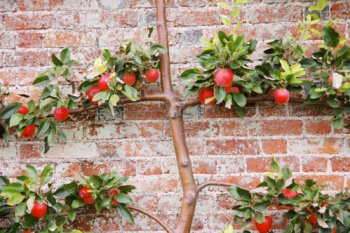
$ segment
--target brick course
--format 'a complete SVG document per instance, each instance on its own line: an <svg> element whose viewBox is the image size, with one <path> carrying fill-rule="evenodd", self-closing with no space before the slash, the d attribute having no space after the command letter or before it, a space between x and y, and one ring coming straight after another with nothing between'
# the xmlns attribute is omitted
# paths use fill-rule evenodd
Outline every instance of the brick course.
<svg viewBox="0 0 350 233"><path fill-rule="evenodd" d="M209 180L227 181L251 188L263 180L273 155L281 165L290 165L298 181L314 177L320 182L326 182L332 186L327 191L334 191L350 186L349 164L350 140L349 130L335 130L331 125L332 109L292 104L272 107L270 102L248 106L245 119L239 118L232 110L200 107L186 109L184 126L196 181L200 183ZM136 185L138 189L132 195L137 205L150 211L161 217L173 227L178 214L181 198L181 188L167 113L167 106L161 102L126 104L118 110L118 117L114 118L105 111L79 116L84 122L70 122L59 126L67 132L67 142L58 142L47 154L43 154L44 145L41 139L22 140L12 135L10 145L6 147L0 140L0 174L14 177L24 171L25 164L33 164L41 170L50 161L55 167L55 185L78 176L114 171L131 177L129 183ZM0 83L9 85L13 93L7 98L7 102L18 101L24 102L28 100L15 94L26 93L37 99L41 90L30 86L36 75L51 65L51 53L58 54L61 48L70 47L73 59L78 60L79 64L75 69L83 73L93 60L106 48L115 51L125 38L131 38L144 43L147 39L147 26L156 25L154 0L0 0ZM226 12L216 6L217 0L167 0L167 7L172 79L175 91L183 98L183 86L178 77L182 71L191 67L198 67L196 57L201 51L200 36L212 38L218 30L227 30L221 23L220 14ZM257 53L251 57L258 63L263 50L267 48L265 41L280 38L286 33L299 37L297 20L304 18L306 8L316 1L296 0L248 0L247 4L240 7L242 14L239 18L246 23L237 32L247 34L248 39L258 39ZM227 187L207 187L200 195L192 228L194 232L217 232L233 221L231 207L235 201L227 195ZM134 212L137 225L124 224L116 211L96 217L88 215L79 217L73 225L81 230L99 232L157 232L162 230L155 222L141 214ZM350 39L350 4L348 0L329 1L325 17L340 18L334 25L345 38ZM309 55L319 44L317 36L313 36L310 42L305 42ZM160 83L145 86L146 93L160 93ZM277 227L283 229L286 222L279 212L274 212L278 221ZM157 39L155 31L152 38Z"/></svg>

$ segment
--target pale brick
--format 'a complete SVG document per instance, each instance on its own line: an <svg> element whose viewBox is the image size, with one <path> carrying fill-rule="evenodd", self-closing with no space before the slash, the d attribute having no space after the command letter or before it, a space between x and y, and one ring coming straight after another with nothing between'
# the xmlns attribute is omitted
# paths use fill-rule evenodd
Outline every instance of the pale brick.
<svg viewBox="0 0 350 233"><path fill-rule="evenodd" d="M6 145L2 143L0 145L0 159L2 160L11 159L15 159L16 157L16 150L17 152L16 146L12 144L8 145Z"/></svg>
<svg viewBox="0 0 350 233"><path fill-rule="evenodd" d="M19 7L21 11L40 11L44 10L44 0L19 0Z"/></svg>
<svg viewBox="0 0 350 233"><path fill-rule="evenodd" d="M87 131L87 138L90 139L111 139L130 138L134 138L139 137L140 133L140 128L137 124L133 123L127 123L125 124L115 124L93 125L89 125Z"/></svg>
<svg viewBox="0 0 350 233"><path fill-rule="evenodd" d="M15 48L16 35L12 33L4 33L0 35L0 48L5 49L11 49Z"/></svg>
<svg viewBox="0 0 350 233"><path fill-rule="evenodd" d="M99 6L98 5L98 1L96 0L48 0L47 6L49 10L60 11L58 10L75 11L89 11L98 10Z"/></svg>
<svg viewBox="0 0 350 233"><path fill-rule="evenodd" d="M15 11L18 7L18 1L16 0L6 0L4 1L0 1L0 12L8 12Z"/></svg>
<svg viewBox="0 0 350 233"><path fill-rule="evenodd" d="M123 8L124 6L124 4L126 0L100 0L100 4L101 4L103 9L111 10Z"/></svg>
<svg viewBox="0 0 350 233"><path fill-rule="evenodd" d="M64 158L94 158L98 156L98 152L97 147L95 143L81 143L83 142L75 143L69 142L65 144L55 144L47 153L42 155L45 158L55 159Z"/></svg>
<svg viewBox="0 0 350 233"><path fill-rule="evenodd" d="M130 157L150 157L169 156L173 156L175 153L173 143L171 140L166 140L162 141L158 140L151 141L147 140L148 141L129 141L125 142L124 148L125 152L125 156Z"/></svg>

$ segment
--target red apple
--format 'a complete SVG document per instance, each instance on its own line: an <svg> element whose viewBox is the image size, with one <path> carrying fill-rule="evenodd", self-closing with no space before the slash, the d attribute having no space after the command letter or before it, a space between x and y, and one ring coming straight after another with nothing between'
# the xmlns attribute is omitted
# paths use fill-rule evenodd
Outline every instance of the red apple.
<svg viewBox="0 0 350 233"><path fill-rule="evenodd" d="M109 73L107 73L107 72L103 74L100 78L98 82L98 85L101 91L105 91L110 89L109 86L109 84L111 80Z"/></svg>
<svg viewBox="0 0 350 233"><path fill-rule="evenodd" d="M22 132L21 137L28 138L30 138L34 135L35 131L35 125L33 124L29 124L31 125L26 126Z"/></svg>
<svg viewBox="0 0 350 233"><path fill-rule="evenodd" d="M224 87L231 85L233 81L234 76L233 72L229 69L227 68L223 68L225 69L220 69L215 73L214 78L217 84L218 85Z"/></svg>
<svg viewBox="0 0 350 233"><path fill-rule="evenodd" d="M291 198L298 195L298 192L296 191L292 191L286 188L284 189L283 190L283 195L287 198Z"/></svg>
<svg viewBox="0 0 350 233"><path fill-rule="evenodd" d="M67 108L66 107L63 107L55 109L54 114L54 118L58 121L62 121L66 120L69 116L69 112Z"/></svg>
<svg viewBox="0 0 350 233"><path fill-rule="evenodd" d="M204 88L200 90L198 94L199 101L205 106L210 106L215 104L216 103L216 99L213 100L208 103L205 103L205 101L206 99L214 97L214 89L212 88Z"/></svg>
<svg viewBox="0 0 350 233"><path fill-rule="evenodd" d="M21 114L23 115L26 115L28 112L29 111L27 107L23 105L22 105L18 111L16 112Z"/></svg>
<svg viewBox="0 0 350 233"><path fill-rule="evenodd" d="M277 89L274 94L275 101L280 104L284 104L288 103L288 102L290 98L290 94L288 90L280 88L281 89Z"/></svg>
<svg viewBox="0 0 350 233"><path fill-rule="evenodd" d="M136 78L133 74L129 73L125 73L124 77L123 77L122 81L131 86L136 82Z"/></svg>
<svg viewBox="0 0 350 233"><path fill-rule="evenodd" d="M152 68L151 68L145 73L146 79L147 81L153 83L151 82L155 82L157 81L159 77L159 73L158 69Z"/></svg>

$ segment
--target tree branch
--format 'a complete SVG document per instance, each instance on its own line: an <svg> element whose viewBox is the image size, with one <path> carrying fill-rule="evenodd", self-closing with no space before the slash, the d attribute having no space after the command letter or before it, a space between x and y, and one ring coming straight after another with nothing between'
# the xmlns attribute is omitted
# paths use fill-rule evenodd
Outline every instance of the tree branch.
<svg viewBox="0 0 350 233"><path fill-rule="evenodd" d="M168 233L172 233L173 231L170 227L159 218L155 215L139 207L135 206L131 206L133 205L129 206L128 206L130 210L138 211L139 212L144 214L158 222Z"/></svg>
<svg viewBox="0 0 350 233"><path fill-rule="evenodd" d="M228 182L212 181L207 181L197 186L196 192L197 196L199 192L203 189L208 186L213 186L211 185L218 186L231 186L235 184L233 184Z"/></svg>

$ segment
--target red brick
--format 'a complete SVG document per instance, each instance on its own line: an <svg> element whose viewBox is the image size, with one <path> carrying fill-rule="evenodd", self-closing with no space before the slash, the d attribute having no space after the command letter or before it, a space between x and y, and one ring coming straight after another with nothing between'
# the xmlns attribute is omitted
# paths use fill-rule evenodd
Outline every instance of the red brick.
<svg viewBox="0 0 350 233"><path fill-rule="evenodd" d="M240 118L234 111L233 109L229 109L222 107L218 109L213 107L204 107L203 105L202 110L202 116L205 118ZM244 117L252 117L256 114L256 110L255 107L254 107L247 105L248 109L246 109L246 112Z"/></svg>
<svg viewBox="0 0 350 233"><path fill-rule="evenodd" d="M135 203L142 208L144 208L150 211L157 211L159 208L159 197L155 195L146 195L142 194L138 195L139 194L133 194L133 199Z"/></svg>
<svg viewBox="0 0 350 233"><path fill-rule="evenodd" d="M222 128L222 132L221 135L224 136L237 136L241 137L243 136L247 136L248 130L248 122L243 120L237 121L227 120L229 121L219 121L218 123L221 127Z"/></svg>
<svg viewBox="0 0 350 233"><path fill-rule="evenodd" d="M87 176L95 174L96 175L104 173L109 173L113 171L124 176L132 176L136 175L136 166L134 161L122 160L124 161L110 162L99 162L97 163L87 162L83 164L83 171L84 175L88 175Z"/></svg>
<svg viewBox="0 0 350 233"><path fill-rule="evenodd" d="M195 158L194 160L193 158L192 165L194 174L214 174L218 173L216 171L217 162L216 159L208 158Z"/></svg>
<svg viewBox="0 0 350 233"><path fill-rule="evenodd" d="M121 227L120 226L119 222L120 218L119 216L113 216L115 215L109 216L105 216L101 215L103 216L98 216L94 219L93 224L94 222L94 229L92 230L99 232L100 232L119 231Z"/></svg>
<svg viewBox="0 0 350 233"><path fill-rule="evenodd" d="M78 13L70 12L72 13L59 12L61 13L57 13L56 18L56 22L55 27L59 29L75 29L82 28L84 24L83 17L83 15Z"/></svg>
<svg viewBox="0 0 350 233"><path fill-rule="evenodd" d="M56 175L61 178L70 177L77 179L79 177L81 177L81 172L80 163L59 163L56 167L55 172L56 170Z"/></svg>
<svg viewBox="0 0 350 233"><path fill-rule="evenodd" d="M314 179L318 185L325 184L330 185L330 187L325 187L327 188L322 189L322 191L339 191L344 189L344 175L299 175L295 177L295 182L301 184L307 179Z"/></svg>
<svg viewBox="0 0 350 233"><path fill-rule="evenodd" d="M257 140L247 139L243 140L229 139L220 139L218 140L206 140L207 154L210 155L257 155L259 152L259 144Z"/></svg>
<svg viewBox="0 0 350 233"><path fill-rule="evenodd" d="M18 46L22 48L38 48L42 47L42 34L40 33L32 33L20 32L18 35Z"/></svg>
<svg viewBox="0 0 350 233"><path fill-rule="evenodd" d="M110 11L100 12L100 17L99 15L100 22L104 25L109 28L114 27L137 27L138 23L137 11L133 9L124 9L122 10Z"/></svg>
<svg viewBox="0 0 350 233"><path fill-rule="evenodd" d="M305 121L305 125L306 133L308 134L319 135L323 135L331 133L331 121L329 120L315 120L311 119Z"/></svg>
<svg viewBox="0 0 350 233"><path fill-rule="evenodd" d="M202 7L206 5L207 0L180 0L180 3L179 3L181 7Z"/></svg>
<svg viewBox="0 0 350 233"><path fill-rule="evenodd" d="M291 6L282 6L284 5L279 6L271 7L268 5L264 5L260 6L256 6L256 8L251 9L248 16L250 24L251 23L270 23L291 22L295 22L301 19L302 19L302 15L303 7L301 6L289 5Z"/></svg>
<svg viewBox="0 0 350 233"><path fill-rule="evenodd" d="M98 143L98 148L99 152L102 157L122 157L123 155L122 149L123 145L122 142L116 141L118 142L102 142Z"/></svg>
<svg viewBox="0 0 350 233"><path fill-rule="evenodd" d="M95 46L96 40L96 35L95 33L87 32L52 32L44 34L44 47L48 48L57 47L77 47L75 46L84 47L91 47Z"/></svg>
<svg viewBox="0 0 350 233"><path fill-rule="evenodd" d="M290 104L289 109L289 115L292 116L300 117L303 116L329 116L333 114L333 110L331 108L327 108L319 106L304 105L296 104Z"/></svg>
<svg viewBox="0 0 350 233"><path fill-rule="evenodd" d="M204 152L204 144L202 140L198 141L194 141L186 140L189 151L189 155L202 155Z"/></svg>
<svg viewBox="0 0 350 233"><path fill-rule="evenodd" d="M8 67L18 67L29 66L33 67L40 66L47 66L52 65L51 58L51 54L47 51L18 51L14 52L10 51L12 52L4 52L4 65Z"/></svg>
<svg viewBox="0 0 350 233"><path fill-rule="evenodd" d="M331 14L333 19L337 18L341 19L345 19L345 20L349 19L350 15L350 7L348 3L344 2L338 2L340 3L336 3L332 4L331 9Z"/></svg>
<svg viewBox="0 0 350 233"><path fill-rule="evenodd" d="M8 70L2 69L0 71L0 82L2 85L3 86L8 86L6 85L14 86L16 83L16 71L12 70Z"/></svg>
<svg viewBox="0 0 350 233"><path fill-rule="evenodd" d="M303 120L272 120L274 121L268 120L261 120L259 121L251 122L250 127L250 135L259 136L277 136L282 135L280 136L289 135L301 135L302 133Z"/></svg>
<svg viewBox="0 0 350 233"><path fill-rule="evenodd" d="M271 171L271 157L257 157L255 158L248 158L246 159L247 167L247 171L250 172L260 172L264 173L268 171ZM289 156L287 157L276 157L275 159L278 164L279 164L281 170L283 166L288 166L292 171L296 172L300 171L300 159L297 157L293 156Z"/></svg>
<svg viewBox="0 0 350 233"><path fill-rule="evenodd" d="M40 144L21 144L19 147L19 157L22 159L26 159L41 158L41 155L43 151L44 147Z"/></svg>
<svg viewBox="0 0 350 233"><path fill-rule="evenodd" d="M124 105L124 116L126 120L160 120L167 119L168 111L165 104L157 102L151 103L143 102L145 103L137 103Z"/></svg>
<svg viewBox="0 0 350 233"><path fill-rule="evenodd" d="M137 161L137 173L141 175L160 175L162 174L162 170L161 161L152 159L153 160L144 159L140 159L138 160Z"/></svg>
<svg viewBox="0 0 350 233"><path fill-rule="evenodd" d="M303 154L335 154L340 153L343 151L343 147L342 149L344 143L343 139L333 138L307 138L305 139L289 139L289 150L294 153Z"/></svg>
<svg viewBox="0 0 350 233"><path fill-rule="evenodd" d="M287 152L287 141L284 139L265 139L263 140L262 141L262 148L264 153L269 154L286 154Z"/></svg>
<svg viewBox="0 0 350 233"><path fill-rule="evenodd" d="M19 3L19 7L21 11L40 11L44 10L44 0L20 0Z"/></svg>
<svg viewBox="0 0 350 233"><path fill-rule="evenodd" d="M335 172L347 172L349 169L350 162L350 158L348 157L341 156L337 156L330 159L332 171Z"/></svg>
<svg viewBox="0 0 350 233"><path fill-rule="evenodd" d="M259 112L261 116L266 117L275 116L286 117L288 109L287 106L281 105L276 105L275 103L271 102L260 102L259 105Z"/></svg>
<svg viewBox="0 0 350 233"><path fill-rule="evenodd" d="M169 27L175 26L176 27L181 27L186 26L184 27L193 26L206 26L219 25L221 24L221 20L219 14L219 10L215 9L190 9L182 8L184 9L173 11L168 11L167 14L167 19L169 23ZM187 16L185 17L182 16Z"/></svg>
<svg viewBox="0 0 350 233"><path fill-rule="evenodd" d="M22 102L20 103L25 104L29 101L32 100L36 101L40 99L40 96L42 92L42 89L40 88L18 88L18 89L10 91L10 95L7 98L7 102L11 103L14 102ZM29 98L23 97L18 94L24 94L29 95Z"/></svg>
<svg viewBox="0 0 350 233"><path fill-rule="evenodd" d="M328 168L328 158L311 156L304 156L302 159L302 170L305 172L327 172Z"/></svg>
<svg viewBox="0 0 350 233"><path fill-rule="evenodd" d="M140 127L141 129L141 137L147 137L145 138L154 137L160 138L158 137L163 137L164 133L165 126L163 122L159 123L160 122L142 122Z"/></svg>
<svg viewBox="0 0 350 233"><path fill-rule="evenodd" d="M23 14L9 15L5 15L5 29L8 30L18 30L47 29L52 28L54 20L54 16L52 14L48 13L21 13Z"/></svg>
<svg viewBox="0 0 350 233"><path fill-rule="evenodd" d="M211 121L186 121L184 124L185 133L186 137L202 138L203 137L213 137L220 134L220 126L217 122Z"/></svg>

